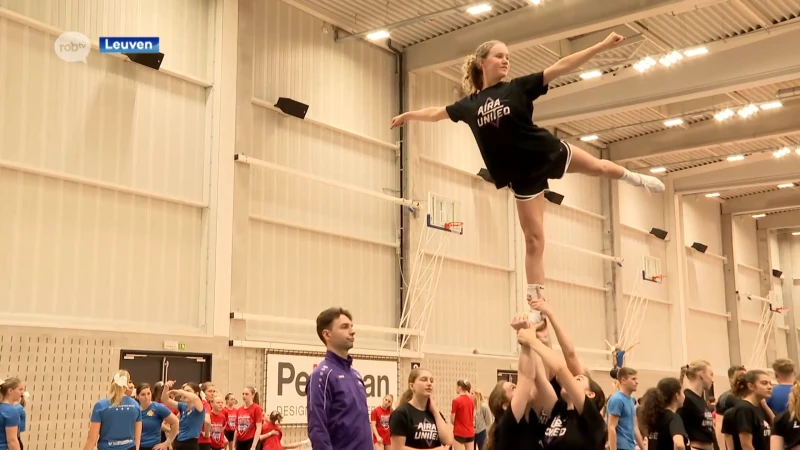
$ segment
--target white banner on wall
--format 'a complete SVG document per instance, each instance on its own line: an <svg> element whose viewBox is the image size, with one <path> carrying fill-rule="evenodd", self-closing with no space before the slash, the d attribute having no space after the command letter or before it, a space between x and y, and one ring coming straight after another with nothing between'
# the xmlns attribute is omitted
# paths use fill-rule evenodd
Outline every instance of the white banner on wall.
<svg viewBox="0 0 800 450"><path fill-rule="evenodd" d="M306 386L313 369L323 360L323 356L311 356L268 354L267 359L267 390L262 406L266 417L271 411L279 411L283 416L282 424L307 424L307 407ZM398 376L398 361L385 361L354 359L353 366L362 377L365 385L369 411L381 405L383 397L391 393L397 400L398 390L397 380Z"/></svg>

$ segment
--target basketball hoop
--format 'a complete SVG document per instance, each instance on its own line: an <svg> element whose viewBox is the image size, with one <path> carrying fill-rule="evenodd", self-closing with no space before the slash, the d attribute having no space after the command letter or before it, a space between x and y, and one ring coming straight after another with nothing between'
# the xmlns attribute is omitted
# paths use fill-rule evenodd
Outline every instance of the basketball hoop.
<svg viewBox="0 0 800 450"><path fill-rule="evenodd" d="M648 281L649 281L661 284L666 275L653 275Z"/></svg>
<svg viewBox="0 0 800 450"><path fill-rule="evenodd" d="M449 223L445 223L444 227L447 231L458 234L463 234L463 222L447 222Z"/></svg>

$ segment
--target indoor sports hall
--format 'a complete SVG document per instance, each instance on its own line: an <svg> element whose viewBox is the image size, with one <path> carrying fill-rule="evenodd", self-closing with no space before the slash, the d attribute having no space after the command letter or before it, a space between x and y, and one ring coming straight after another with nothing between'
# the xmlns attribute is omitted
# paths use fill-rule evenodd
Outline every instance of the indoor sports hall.
<svg viewBox="0 0 800 450"><path fill-rule="evenodd" d="M639 372L638 395L697 359L712 364L718 393L729 388L727 369L734 364L771 371L776 358L798 359L800 265L800 0L411 0L0 0L0 378L24 380L28 429L20 434L26 450L83 449L93 407L122 368L132 386L163 381L208 383L238 399L248 385L259 394L264 412L281 411L285 442L308 444L306 384L325 351L314 326L318 313L339 306L354 316L353 366L362 374L370 408L405 391L412 368L423 367L435 376L434 398L448 410L460 379L488 394L501 379L516 380L519 345L510 324L515 315L529 312L531 248L544 248L544 297L550 313L570 336L576 354L607 394L614 391L612 347L628 349L624 363ZM512 188L497 187L469 126L441 115L439 122L411 121L393 128L393 121L405 112L456 104L463 97L462 64L486 40L506 44L507 79L538 73L590 47L616 35L615 44L549 82L549 91L534 101L533 122L559 140L577 165L577 157L615 161L631 180L658 179L664 192L582 173L559 174L535 201L544 207L543 236L523 231L518 208L526 207ZM155 43L155 51L120 51L113 42ZM501 131L502 104L489 125Z"/></svg>

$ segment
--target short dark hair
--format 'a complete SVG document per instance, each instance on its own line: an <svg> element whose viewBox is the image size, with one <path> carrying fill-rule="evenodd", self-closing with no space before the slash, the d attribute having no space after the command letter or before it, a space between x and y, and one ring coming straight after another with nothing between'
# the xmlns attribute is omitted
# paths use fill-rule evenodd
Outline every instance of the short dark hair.
<svg viewBox="0 0 800 450"><path fill-rule="evenodd" d="M745 366L741 365L733 365L731 366L730 366L727 372L727 374L729 379L733 379L734 378L734 374L739 371L743 371L747 372Z"/></svg>
<svg viewBox="0 0 800 450"><path fill-rule="evenodd" d="M350 312L340 307L333 307L323 311L317 316L316 323L316 331L319 338L326 346L327 344L323 336L323 330L331 330L333 322L341 316L343 315L352 321L353 319Z"/></svg>
<svg viewBox="0 0 800 450"><path fill-rule="evenodd" d="M634 369L629 367L623 367L618 370L617 376L617 380L622 380L631 376L636 375L637 375L638 372Z"/></svg>

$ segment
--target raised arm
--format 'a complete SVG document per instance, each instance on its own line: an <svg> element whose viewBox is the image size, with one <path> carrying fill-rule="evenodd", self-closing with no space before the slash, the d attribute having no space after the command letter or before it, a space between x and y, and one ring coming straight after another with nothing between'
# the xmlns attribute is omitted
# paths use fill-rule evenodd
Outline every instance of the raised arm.
<svg viewBox="0 0 800 450"><path fill-rule="evenodd" d="M544 70L544 85L548 84L557 78L579 69L583 65L596 55L604 51L611 49L624 40L624 37L614 32L612 32L605 40L586 49L562 58L551 66Z"/></svg>
<svg viewBox="0 0 800 450"><path fill-rule="evenodd" d="M570 338L561 325L558 319L552 312L546 300L542 299L535 299L530 302L531 308L540 311L548 320L554 332L564 358L567 367L574 376L581 375L585 372L581 362L578 357L574 346Z"/></svg>
<svg viewBox="0 0 800 450"><path fill-rule="evenodd" d="M164 383L164 388L162 391L160 402L169 408L173 410L178 410L178 403L173 399L169 395L175 382L174 380L169 380Z"/></svg>
<svg viewBox="0 0 800 450"><path fill-rule="evenodd" d="M445 107L429 107L419 110L406 112L393 118L391 124L391 128L396 128L410 121L435 122L447 119L449 116Z"/></svg>
<svg viewBox="0 0 800 450"><path fill-rule="evenodd" d="M544 365L555 375L558 381L569 394L569 396L574 402L575 409L580 415L583 411L585 397L585 393L584 389L569 370L564 359L536 338L534 330L524 330L519 333L521 338L537 353L542 360Z"/></svg>
<svg viewBox="0 0 800 450"><path fill-rule="evenodd" d="M528 345L520 337L519 332L530 328L530 323L525 315L519 315L514 318L511 325L514 330L518 332L518 340L522 346L519 352L518 367L518 381L515 393L512 398L510 403L510 407L516 421L519 422L526 417L530 409L530 402L533 397L534 386L536 374L536 368L532 353Z"/></svg>

